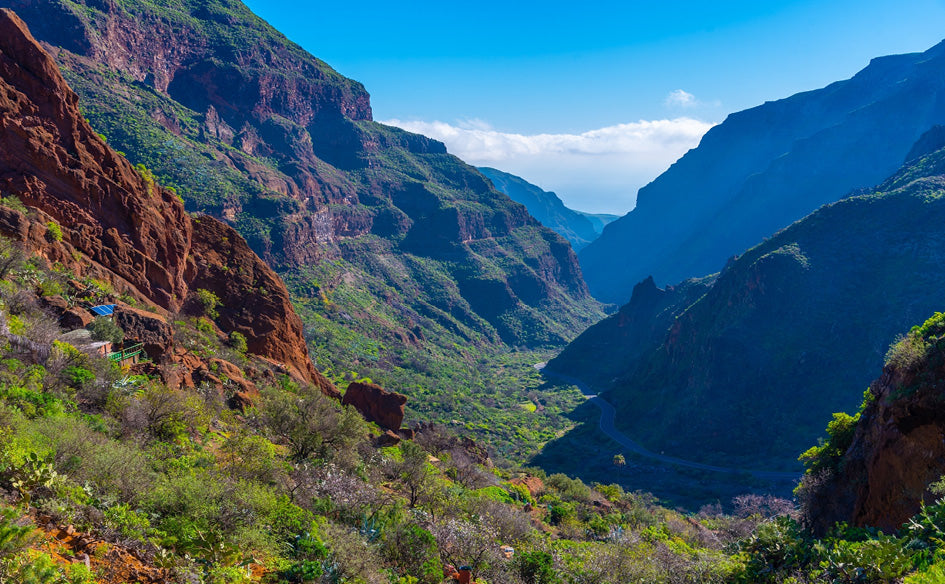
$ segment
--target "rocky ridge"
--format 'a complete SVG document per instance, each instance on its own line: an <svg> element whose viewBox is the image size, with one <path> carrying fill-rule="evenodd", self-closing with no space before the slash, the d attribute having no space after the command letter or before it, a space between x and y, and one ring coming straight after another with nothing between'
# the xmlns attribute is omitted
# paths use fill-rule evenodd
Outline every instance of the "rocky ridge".
<svg viewBox="0 0 945 584"><path fill-rule="evenodd" d="M837 460L822 464L823 468L811 470L799 492L805 503L807 520L815 531L824 533L840 520L856 526L877 527L889 533L897 530L919 511L922 503L932 503L942 495L941 489L933 493L933 485L945 476L945 384L945 320L940 312L912 332L890 350L890 358L879 377L870 387L866 403L846 445Z"/></svg>
<svg viewBox="0 0 945 584"><path fill-rule="evenodd" d="M314 368L307 353L300 320L291 307L287 291L279 278L251 250L233 229L209 217L190 218L177 198L108 147L81 116L76 95L63 80L53 60L34 40L23 22L11 10L0 10L0 188L5 196L20 200L30 212L7 206L0 207L0 231L22 242L30 251L67 268L76 277L90 275L110 283L117 292L151 308L159 321L171 314L196 310L199 289L216 293L222 302L213 321L225 333L239 332L247 338L248 350L304 382L316 382L328 393L334 389Z"/></svg>

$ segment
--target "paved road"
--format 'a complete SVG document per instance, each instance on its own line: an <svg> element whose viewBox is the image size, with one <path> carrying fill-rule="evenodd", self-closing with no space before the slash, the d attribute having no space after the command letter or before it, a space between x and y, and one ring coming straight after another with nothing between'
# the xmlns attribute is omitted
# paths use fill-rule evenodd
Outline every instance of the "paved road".
<svg viewBox="0 0 945 584"><path fill-rule="evenodd" d="M770 480L796 480L802 477L800 473L755 470L734 468L711 465L660 454L651 451L631 439L616 428L615 423L616 410L613 405L606 401L579 379L551 371L544 368L544 363L535 364L536 369L540 370L544 376L556 378L572 384L578 387L588 401L595 404L601 411L599 426L603 433L629 451L645 458L672 465L714 472L734 474L746 474L756 478Z"/></svg>

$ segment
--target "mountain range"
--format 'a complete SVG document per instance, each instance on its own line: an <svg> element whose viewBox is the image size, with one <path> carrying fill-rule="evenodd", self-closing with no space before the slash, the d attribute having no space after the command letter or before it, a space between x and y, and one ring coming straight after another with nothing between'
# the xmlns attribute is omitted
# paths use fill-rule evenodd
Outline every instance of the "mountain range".
<svg viewBox="0 0 945 584"><path fill-rule="evenodd" d="M16 9L40 41L47 43L82 102L83 113L111 145L150 169L163 184L176 189L191 211L207 213L233 225L262 257L282 272L295 289L325 293L348 282L358 282L386 303L367 315L384 340L397 345L402 334L419 326L467 341L535 345L559 343L577 323L586 323L595 313L575 257L566 242L531 218L523 207L495 190L481 174L447 153L442 143L373 122L369 97L361 84L345 78L277 32L238 2L218 1L160 6L141 1L85 2L4 0L0 6Z"/></svg>
<svg viewBox="0 0 945 584"><path fill-rule="evenodd" d="M0 7L0 488L0 581L102 584L170 582L547 582L938 582L945 576L941 555L945 456L945 316L939 311L945 279L945 125L931 125L906 148L900 165L882 183L830 202L729 260L720 272L660 287L652 275L634 284L629 302L577 338L544 368L564 383L541 382L536 363L601 315L601 306L589 296L570 244L527 212L545 207L547 223L585 225L554 196L503 172L470 168L430 140L374 123L366 91L283 38L236 1L180 2L165 7L137 0L17 0L46 44L39 43L16 13ZM933 52L874 61L892 66L868 85L874 96L900 96L906 108L929 103L899 65L934 63ZM547 461L594 474L595 484L492 456L530 451L536 445ZM698 514L661 508L650 494L623 490L641 483L682 493ZM769 494L795 478L792 460L800 451L806 472L795 492L800 506ZM364 372L386 375L417 404L366 379ZM534 194L527 209L493 186ZM587 423L569 434L564 409ZM864 163L877 163L879 146L864 145ZM576 431L581 442L555 450ZM455 430L491 440L486 446ZM933 94L938 82L923 70Z"/></svg>
<svg viewBox="0 0 945 584"><path fill-rule="evenodd" d="M853 78L729 115L724 122L710 129L699 144L638 193L636 209L606 227L601 236L580 252L581 265L590 290L600 301L626 303L635 284L652 275L661 286L719 271L728 259L820 207L858 190L874 186L896 171L920 136L933 125L945 123L945 85L941 73L945 60L945 44L940 44L925 52L876 58Z"/></svg>
<svg viewBox="0 0 945 584"><path fill-rule="evenodd" d="M719 275L659 290L651 278L635 286L630 302L602 322L588 329L547 365L550 369L587 380L605 391L618 410L617 425L652 450L690 459L769 468L797 466L796 455L816 439L830 412L854 410L897 334L942 307L944 280L936 267L945 257L945 240L941 227L945 218L945 155L942 128L934 128L921 138L904 167L874 190L829 204L729 261Z"/></svg>

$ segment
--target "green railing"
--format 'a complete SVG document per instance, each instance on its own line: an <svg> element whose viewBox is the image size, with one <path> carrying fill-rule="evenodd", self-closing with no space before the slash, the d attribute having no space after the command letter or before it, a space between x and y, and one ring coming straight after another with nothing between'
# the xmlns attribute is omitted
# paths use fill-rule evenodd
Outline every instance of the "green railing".
<svg viewBox="0 0 945 584"><path fill-rule="evenodd" d="M122 362L128 359L135 357L143 352L143 343L138 343L120 351L114 352L108 354L108 359L115 362Z"/></svg>

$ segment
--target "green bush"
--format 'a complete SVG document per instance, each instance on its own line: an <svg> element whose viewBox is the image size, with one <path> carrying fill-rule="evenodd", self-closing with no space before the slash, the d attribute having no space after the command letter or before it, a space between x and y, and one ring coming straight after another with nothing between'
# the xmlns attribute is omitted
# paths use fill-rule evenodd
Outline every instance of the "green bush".
<svg viewBox="0 0 945 584"><path fill-rule="evenodd" d="M245 335L236 331L232 331L229 335L229 342L231 347L240 354L243 355L247 354L248 348L247 339Z"/></svg>
<svg viewBox="0 0 945 584"><path fill-rule="evenodd" d="M382 549L385 558L398 568L399 574L414 576L423 584L437 584L442 578L442 569L440 563L439 553L434 536L428 531L414 524L403 524L384 531L383 545Z"/></svg>
<svg viewBox="0 0 945 584"><path fill-rule="evenodd" d="M516 558L514 563L516 571L524 584L553 584L560 581L554 569L552 556L548 553L543 551L529 551L521 554Z"/></svg>
<svg viewBox="0 0 945 584"><path fill-rule="evenodd" d="M125 333L110 317L98 316L88 327L93 339L99 341L107 341L117 345L124 340Z"/></svg>
<svg viewBox="0 0 945 584"><path fill-rule="evenodd" d="M575 500L585 502L589 500L591 496L591 489L579 479L573 479L562 473L557 473L547 477L545 481L546 486L556 489L565 500Z"/></svg>
<svg viewBox="0 0 945 584"><path fill-rule="evenodd" d="M221 305L221 299L213 292L202 288L196 290L196 297L205 315L211 319L216 319L219 315L218 309Z"/></svg>
<svg viewBox="0 0 945 584"><path fill-rule="evenodd" d="M749 537L738 544L740 549L748 555L742 573L739 577L739 582L756 583L780 582L785 574L794 573L809 564L811 559L811 543L796 522L786 517L778 517L776 520L759 524L755 530Z"/></svg>
<svg viewBox="0 0 945 584"><path fill-rule="evenodd" d="M58 242L62 241L63 237L63 233L61 228L59 224L53 221L49 221L46 225L47 229L45 237L49 241L54 242Z"/></svg>
<svg viewBox="0 0 945 584"><path fill-rule="evenodd" d="M858 421L860 417L859 413L853 416L841 412L833 413L833 420L828 423L827 429L828 439L822 444L812 447L800 455L799 459L804 463L808 473L814 473L826 469L836 469L843 455L852 443Z"/></svg>

